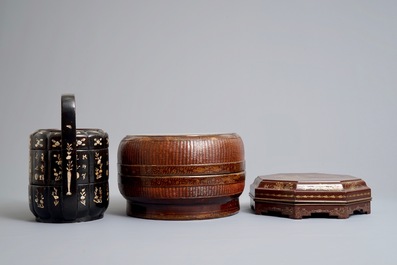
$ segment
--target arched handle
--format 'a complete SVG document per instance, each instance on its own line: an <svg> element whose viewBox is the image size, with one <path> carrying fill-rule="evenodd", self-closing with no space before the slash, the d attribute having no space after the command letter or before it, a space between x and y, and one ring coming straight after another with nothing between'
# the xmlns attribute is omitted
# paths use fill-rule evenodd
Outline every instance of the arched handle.
<svg viewBox="0 0 397 265"><path fill-rule="evenodd" d="M75 99L74 95L62 95L61 102L61 109L62 115L61 119L62 145L62 181L63 207L62 209L64 218L67 220L71 220L76 219L78 207L77 193L76 162L76 130Z"/></svg>

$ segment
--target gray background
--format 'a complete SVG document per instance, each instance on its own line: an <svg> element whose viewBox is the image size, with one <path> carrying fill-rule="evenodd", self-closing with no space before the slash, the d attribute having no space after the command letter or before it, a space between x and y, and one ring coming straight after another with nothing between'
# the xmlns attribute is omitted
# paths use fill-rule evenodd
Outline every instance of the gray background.
<svg viewBox="0 0 397 265"><path fill-rule="evenodd" d="M397 260L395 247L397 242L396 213L397 103L397 5L394 1L9 1L0 0L0 109L1 133L0 164L2 172L0 190L0 264L68 264L72 263L111 264L268 264L313 264L318 261L324 264L395 264ZM244 139L247 165L246 189L241 197L241 212L233 217L195 222L166 222L129 218L124 215L125 202L117 188L117 146L125 134L215 133L236 132ZM28 167L28 135L38 128L60 128L60 96L64 93L76 94L78 127L102 128L110 134L110 166L111 203L104 219L91 223L56 225L35 223L27 203ZM372 214L356 216L343 220L313 218L299 221L282 218L253 215L249 208L248 189L257 175L281 172L317 172L350 174L364 179L373 191Z"/></svg>

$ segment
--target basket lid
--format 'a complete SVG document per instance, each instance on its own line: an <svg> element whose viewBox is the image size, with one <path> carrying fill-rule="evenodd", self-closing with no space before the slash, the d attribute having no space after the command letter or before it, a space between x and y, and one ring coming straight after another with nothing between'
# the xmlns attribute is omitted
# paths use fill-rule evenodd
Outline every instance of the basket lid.
<svg viewBox="0 0 397 265"><path fill-rule="evenodd" d="M225 174L245 171L244 151L243 140L236 134L210 134L208 135L146 135L126 136L120 143L118 151L118 161L119 173L123 175L193 175Z"/></svg>

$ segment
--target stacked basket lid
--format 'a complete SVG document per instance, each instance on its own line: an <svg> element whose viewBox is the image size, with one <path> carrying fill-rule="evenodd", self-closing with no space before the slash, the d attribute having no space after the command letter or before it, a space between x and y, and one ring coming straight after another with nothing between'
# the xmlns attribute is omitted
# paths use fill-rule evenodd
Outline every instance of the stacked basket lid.
<svg viewBox="0 0 397 265"><path fill-rule="evenodd" d="M236 134L214 134L212 135L176 135L154 136L126 136L120 143L118 153L119 189L127 201L127 214L136 217L155 219L181 220L214 218L232 215L239 211L239 197L243 191L245 182L244 146L240 137Z"/></svg>

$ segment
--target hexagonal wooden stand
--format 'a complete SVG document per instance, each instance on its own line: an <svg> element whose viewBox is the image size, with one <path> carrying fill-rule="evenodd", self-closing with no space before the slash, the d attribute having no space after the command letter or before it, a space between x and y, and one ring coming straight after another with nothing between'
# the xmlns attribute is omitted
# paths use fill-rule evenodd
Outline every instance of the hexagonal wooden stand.
<svg viewBox="0 0 397 265"><path fill-rule="evenodd" d="M273 214L280 215L295 219L301 219L304 217L309 217L313 214L322 214L343 219L348 218L351 214L362 213L369 214L371 210L370 206L371 196L371 190L363 180L351 176L322 174L274 174L276 175L261 176L257 178L251 186L250 194L251 200L251 208L258 214Z"/></svg>

